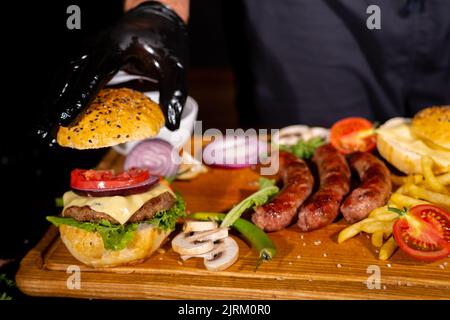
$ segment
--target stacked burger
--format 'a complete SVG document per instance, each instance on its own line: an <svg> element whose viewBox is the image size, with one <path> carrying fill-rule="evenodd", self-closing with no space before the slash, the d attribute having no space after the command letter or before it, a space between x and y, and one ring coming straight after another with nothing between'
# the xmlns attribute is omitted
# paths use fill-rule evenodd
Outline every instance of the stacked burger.
<svg viewBox="0 0 450 320"><path fill-rule="evenodd" d="M177 220L185 215L184 199L174 193L162 177L152 175L146 168L131 168L126 171L117 174L110 170L92 170L74 169L71 174L71 190L63 195L63 208L61 216L52 216L46 218L59 228L61 239L74 257L85 264L95 267L106 267L137 263L146 259L163 244L169 234L174 230ZM155 136L164 124L164 117L158 105L141 93L128 89L105 89L100 92L96 98L71 127L59 127L56 140L62 146L80 149L88 149L106 147L126 142Z"/></svg>

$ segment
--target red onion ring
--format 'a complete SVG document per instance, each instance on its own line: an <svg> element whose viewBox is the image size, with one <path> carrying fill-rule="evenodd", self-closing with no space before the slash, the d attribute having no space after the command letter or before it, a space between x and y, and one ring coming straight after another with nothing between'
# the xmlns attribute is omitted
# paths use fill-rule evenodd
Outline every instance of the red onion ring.
<svg viewBox="0 0 450 320"><path fill-rule="evenodd" d="M172 177L177 174L180 161L179 153L173 147L170 143L164 140L155 138L157 139L151 139L145 140L136 145L127 155L124 166L126 171L127 170L132 167L149 169L150 174L159 176Z"/></svg>
<svg viewBox="0 0 450 320"><path fill-rule="evenodd" d="M268 153L267 143L259 140L257 136L227 136L218 138L206 146L203 151L203 157L204 163L210 166L222 168L238 169L247 167L261 163L261 156L269 154Z"/></svg>
<svg viewBox="0 0 450 320"><path fill-rule="evenodd" d="M151 189L155 184L159 182L159 176L150 176L147 180L135 185L117 188L101 189L81 189L71 188L73 192L81 196L90 197L102 197L121 196L125 196L142 193L147 191Z"/></svg>

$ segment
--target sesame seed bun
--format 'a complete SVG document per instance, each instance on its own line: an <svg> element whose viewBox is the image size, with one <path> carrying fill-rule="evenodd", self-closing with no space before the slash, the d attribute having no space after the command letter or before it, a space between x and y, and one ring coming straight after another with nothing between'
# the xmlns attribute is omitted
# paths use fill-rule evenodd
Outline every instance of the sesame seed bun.
<svg viewBox="0 0 450 320"><path fill-rule="evenodd" d="M67 127L60 127L57 134L57 141L60 146L78 149L93 149L112 146L118 144L152 137L157 135L164 124L164 117L159 105L140 92L125 88L119 89L105 89L101 90L95 99L80 117L73 126Z"/></svg>
<svg viewBox="0 0 450 320"><path fill-rule="evenodd" d="M416 114L413 119L411 128L414 135L423 140L427 143L439 148L443 148L450 151L450 106L443 106L439 107L435 106L423 110Z"/></svg>

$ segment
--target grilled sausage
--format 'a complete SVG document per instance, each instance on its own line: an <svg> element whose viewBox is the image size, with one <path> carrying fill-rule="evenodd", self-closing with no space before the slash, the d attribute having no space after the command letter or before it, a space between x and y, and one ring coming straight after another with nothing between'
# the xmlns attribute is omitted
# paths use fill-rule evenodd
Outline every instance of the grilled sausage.
<svg viewBox="0 0 450 320"><path fill-rule="evenodd" d="M316 149L313 160L317 166L320 178L320 185L319 189L300 209L298 216L298 220L297 224L302 231L309 231L320 228L333 222L339 213L339 206L345 195L349 192L350 186L350 179L351 173L345 158L330 144L326 144Z"/></svg>
<svg viewBox="0 0 450 320"><path fill-rule="evenodd" d="M350 158L350 164L352 168L356 170L362 183L355 189L351 193L345 200L341 207L341 211L348 222L352 223L366 218L373 209L380 207L386 204L390 195L392 189L389 170L382 161L371 154L366 152L354 153Z"/></svg>
<svg viewBox="0 0 450 320"><path fill-rule="evenodd" d="M311 194L314 182L314 179L306 163L292 154L287 152L280 152L279 156L280 162L280 168L279 172L284 182L284 187L276 197L270 202L256 208L252 220L257 226L266 231L278 231L290 225L295 217L298 209L309 195Z"/></svg>

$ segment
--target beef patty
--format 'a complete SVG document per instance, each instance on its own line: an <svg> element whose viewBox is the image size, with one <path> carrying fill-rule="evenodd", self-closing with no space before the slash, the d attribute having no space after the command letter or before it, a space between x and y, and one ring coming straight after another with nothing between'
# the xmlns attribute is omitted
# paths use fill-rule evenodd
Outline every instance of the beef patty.
<svg viewBox="0 0 450 320"><path fill-rule="evenodd" d="M147 201L141 208L134 213L128 221L130 223L143 221L151 219L156 214L161 211L170 209L174 204L176 200L172 194L168 192L165 192L160 195ZM70 217L81 222L98 222L102 220L107 220L114 224L119 224L119 222L107 214L96 211L87 206L80 207L72 206L65 209L63 213L63 217Z"/></svg>

